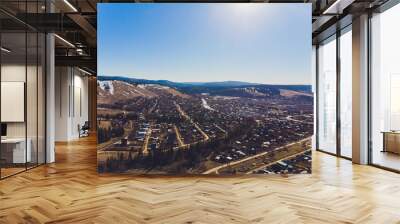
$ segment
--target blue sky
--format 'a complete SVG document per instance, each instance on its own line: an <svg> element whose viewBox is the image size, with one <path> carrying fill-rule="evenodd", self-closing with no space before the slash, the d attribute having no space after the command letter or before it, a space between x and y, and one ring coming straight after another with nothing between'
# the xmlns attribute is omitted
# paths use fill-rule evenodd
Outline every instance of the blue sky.
<svg viewBox="0 0 400 224"><path fill-rule="evenodd" d="M105 76L118 75L136 78L155 79L163 79L172 81L185 82L225 81L229 80L271 84L311 84L311 4L276 4L244 3L174 4L170 3L114 4L98 4L98 74Z"/></svg>

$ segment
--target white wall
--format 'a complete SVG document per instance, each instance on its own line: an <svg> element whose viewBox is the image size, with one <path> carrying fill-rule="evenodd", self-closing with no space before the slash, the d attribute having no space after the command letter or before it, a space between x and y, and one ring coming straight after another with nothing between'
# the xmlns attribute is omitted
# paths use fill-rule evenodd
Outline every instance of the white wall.
<svg viewBox="0 0 400 224"><path fill-rule="evenodd" d="M26 68L24 63L24 65L14 64L5 64L1 66L1 81L12 81L25 82ZM12 123L7 123L7 137L25 137L25 122L10 122ZM1 108L1 110L7 110L7 108Z"/></svg>
<svg viewBox="0 0 400 224"><path fill-rule="evenodd" d="M77 69L76 71L75 69L74 82L74 86L75 86L73 94L74 94L74 108L72 108L73 116L73 118L71 122L72 130L72 135L78 137L79 133L77 128L78 124L82 126L89 118L88 117L88 79L86 76L82 76L82 73L76 74Z"/></svg>
<svg viewBox="0 0 400 224"><path fill-rule="evenodd" d="M55 70L55 128L55 141L64 141L68 140L69 127L68 123L69 111L68 112L69 105L68 103L69 99L68 90L70 82L70 78L68 74L68 67L56 67Z"/></svg>
<svg viewBox="0 0 400 224"><path fill-rule="evenodd" d="M55 98L55 141L70 141L79 138L78 125L82 126L86 120L88 122L88 78L81 72L78 69L70 67L56 67L56 80L55 87L56 85Z"/></svg>
<svg viewBox="0 0 400 224"><path fill-rule="evenodd" d="M39 159L38 163L44 163L44 154L45 146L44 137L45 133L44 129L45 123L43 111L44 109L44 86L42 69L43 68L29 65L14 63L4 63L1 67L1 82L24 82L26 85L26 109L24 104L20 111L27 114L27 120L22 122L7 122L7 138L25 138L25 134L29 140L32 158L31 162L36 162L37 157ZM12 114L11 108L1 108L1 110ZM24 92L20 93L24 95ZM2 96L3 98L8 96Z"/></svg>
<svg viewBox="0 0 400 224"><path fill-rule="evenodd" d="M37 103L37 97L36 88L37 82L36 78L32 77L32 73L36 77L36 66L28 66L16 64L3 64L1 68L1 75L2 73L1 82L14 81L27 83L27 106L28 138L30 128L35 131L36 136L36 130L37 116L36 111ZM9 137L25 137L25 122L8 122L8 128L7 133ZM25 81L26 71L28 72L28 82ZM2 108L2 110L7 110L7 108ZM39 105L40 107L44 105Z"/></svg>

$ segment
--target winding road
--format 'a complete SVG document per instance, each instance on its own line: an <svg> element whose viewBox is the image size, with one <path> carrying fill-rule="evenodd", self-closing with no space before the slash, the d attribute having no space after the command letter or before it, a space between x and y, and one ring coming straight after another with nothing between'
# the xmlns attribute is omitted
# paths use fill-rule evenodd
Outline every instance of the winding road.
<svg viewBox="0 0 400 224"><path fill-rule="evenodd" d="M286 145L276 148L275 149L271 151L267 151L253 156L247 157L243 159L224 164L213 168L202 173L203 174L214 174L212 173L218 174L220 169L235 165L263 156L272 152L274 152L280 150L284 148L289 147L296 144L302 143L311 139L310 137L294 142L290 143Z"/></svg>

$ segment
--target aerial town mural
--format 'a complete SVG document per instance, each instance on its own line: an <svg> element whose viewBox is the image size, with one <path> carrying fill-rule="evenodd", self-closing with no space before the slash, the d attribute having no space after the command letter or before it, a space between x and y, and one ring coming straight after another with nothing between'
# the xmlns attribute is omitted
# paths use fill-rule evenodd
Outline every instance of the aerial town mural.
<svg viewBox="0 0 400 224"><path fill-rule="evenodd" d="M98 168L99 173L111 172L137 174L178 175L204 174L221 175L244 174L311 174L311 137L313 133L313 92L310 79L311 49L302 45L288 48L283 44L263 41L273 33L279 34L281 28L258 28L268 30L247 30L242 32L254 32L252 36L242 35L239 29L249 29L240 23L230 24L228 20L215 21L222 24L223 31L215 29L216 24L197 19L207 16L219 16L214 11L222 13L237 13L250 22L269 16L272 12L285 12L290 9L271 6L242 8L236 4L205 4L200 7L193 8L189 4L147 5L140 5L122 9L123 18L119 23L133 23L132 30L118 30L118 25L106 22L99 34L100 41L108 42L113 38L119 38L99 50L99 60L104 60L105 68L100 68L97 83ZM108 8L100 8L100 27L103 15L112 15L112 10L119 10L117 4ZM101 31L106 29L108 33L122 32L118 37L101 37ZM292 58L292 51L305 51L304 57ZM174 17L166 25L163 21L173 13ZM311 41L311 37L306 36L303 41ZM300 11L297 7L293 15ZM187 21L180 20L184 15ZM273 58L269 54L279 55ZM251 55L261 56L256 58Z"/></svg>

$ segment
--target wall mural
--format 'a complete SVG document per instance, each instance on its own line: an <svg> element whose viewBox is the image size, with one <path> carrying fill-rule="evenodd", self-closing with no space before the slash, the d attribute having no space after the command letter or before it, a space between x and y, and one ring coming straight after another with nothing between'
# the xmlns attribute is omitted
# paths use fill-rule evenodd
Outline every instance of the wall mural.
<svg viewBox="0 0 400 224"><path fill-rule="evenodd" d="M313 92L311 84L311 4L221 3L197 4L98 4L98 95L97 104L98 146L98 169L99 173L112 172L138 174L165 174L169 175L204 174L230 175L235 174L256 174L311 173L311 137L313 133Z"/></svg>

